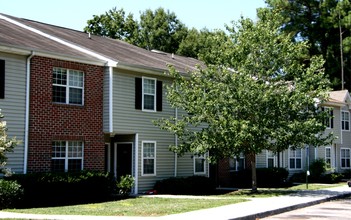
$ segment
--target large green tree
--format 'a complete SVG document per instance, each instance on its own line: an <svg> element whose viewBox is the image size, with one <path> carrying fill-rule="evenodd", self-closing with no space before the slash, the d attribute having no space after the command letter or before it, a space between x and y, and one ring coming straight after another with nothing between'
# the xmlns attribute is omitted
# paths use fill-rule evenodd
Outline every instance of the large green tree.
<svg viewBox="0 0 351 220"><path fill-rule="evenodd" d="M14 147L17 145L18 141L14 138L9 138L7 135L7 126L6 121L3 120L3 116L0 108L0 172L4 172L5 174L9 174L9 171L5 169L4 169L7 160L6 153L11 152L12 152Z"/></svg>
<svg viewBox="0 0 351 220"><path fill-rule="evenodd" d="M113 8L104 14L100 15L94 15L93 18L87 21L87 25L83 31L102 36L107 36L114 39L118 39L126 41L134 45L150 50L154 49L172 53L176 53L182 40L187 36L188 29L177 17L174 12L167 11L162 8L159 8L154 11L149 9L141 13L140 17L140 21L134 19L132 14L126 15L125 11L122 9Z"/></svg>
<svg viewBox="0 0 351 220"><path fill-rule="evenodd" d="M349 0L266 0L268 7L262 10L269 9L273 11L278 11L284 18L281 23L282 29L287 32L292 34L293 39L297 41L308 41L310 45L308 55L322 55L326 61L324 66L326 70L325 72L334 83L335 88L342 88L341 80L343 71L345 89L351 89L351 53L350 49L351 35L351 5ZM340 50L341 40L343 45L342 54Z"/></svg>
<svg viewBox="0 0 351 220"><path fill-rule="evenodd" d="M323 61L321 57L306 57L307 44L303 42L292 43L290 36L280 31L280 22L281 17L275 14L262 12L260 20L256 23L249 19L241 19L231 27L228 27L229 39L209 52L208 57L217 56L213 64L209 64L206 68L191 72L185 76L176 72L172 67L169 74L174 77L174 81L167 89L167 97L172 107L177 108L184 113L176 117L159 119L156 123L160 128L177 135L179 141L177 146L171 146L171 150L181 155L188 152L199 155L209 152L208 158L211 162L220 159L243 153L253 159L251 163L252 175L252 190L257 191L255 155L266 149L277 152L290 147L295 148L302 148L308 145L318 146L326 144L332 136L321 137L325 127L322 122L329 116L318 108L318 104L322 103L328 98L329 81L324 77ZM309 60L308 65L301 63L301 59Z"/></svg>

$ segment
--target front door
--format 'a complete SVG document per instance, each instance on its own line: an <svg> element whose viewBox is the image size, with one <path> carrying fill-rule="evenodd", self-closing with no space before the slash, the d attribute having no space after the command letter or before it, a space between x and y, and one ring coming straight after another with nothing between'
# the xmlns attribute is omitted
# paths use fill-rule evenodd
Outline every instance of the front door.
<svg viewBox="0 0 351 220"><path fill-rule="evenodd" d="M116 149L117 157L116 172L117 176L117 180L119 180L121 176L130 175L132 175L132 148L133 144L131 143L117 143L117 151Z"/></svg>

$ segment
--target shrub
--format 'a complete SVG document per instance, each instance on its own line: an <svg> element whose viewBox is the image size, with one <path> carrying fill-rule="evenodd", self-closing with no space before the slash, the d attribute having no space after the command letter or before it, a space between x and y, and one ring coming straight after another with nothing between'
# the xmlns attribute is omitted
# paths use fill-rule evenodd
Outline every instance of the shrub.
<svg viewBox="0 0 351 220"><path fill-rule="evenodd" d="M310 174L309 180L312 182L319 182L321 179L322 175L326 172L326 168L327 168L325 160L323 158L319 158L315 160L310 164L309 169L311 176Z"/></svg>
<svg viewBox="0 0 351 220"><path fill-rule="evenodd" d="M188 177L174 177L157 181L155 184L154 189L160 194L165 194L186 195L206 195L214 193L215 189L215 184L210 178L202 176L192 176Z"/></svg>
<svg viewBox="0 0 351 220"><path fill-rule="evenodd" d="M320 179L322 183L336 183L340 182L343 178L343 174L339 173L330 173L328 174L322 175Z"/></svg>
<svg viewBox="0 0 351 220"><path fill-rule="evenodd" d="M289 172L284 168L257 168L256 170L257 182L257 186L260 187L270 188L275 187L282 187L287 185L287 180ZM251 169L247 169L245 170L239 171L234 173L232 177L233 184L234 187L243 188L249 188L253 185L251 185L252 178L251 173Z"/></svg>
<svg viewBox="0 0 351 220"><path fill-rule="evenodd" d="M9 208L13 208L17 206L18 206L21 201L23 194L23 190L19 184L15 181L11 181L2 179L0 179L0 209Z"/></svg>
<svg viewBox="0 0 351 220"><path fill-rule="evenodd" d="M83 172L71 173L43 173L21 174L12 175L9 179L18 181L22 186L24 190L24 205L26 206L33 207L47 205L52 206L59 205L72 204L84 202L94 202L109 199L113 189L115 188L115 183L112 176L106 173L101 172L81 171Z"/></svg>
<svg viewBox="0 0 351 220"><path fill-rule="evenodd" d="M124 196L130 195L129 194L134 184L134 178L130 175L125 175L127 176L122 176L119 182L117 182L117 187L119 190L119 194L120 194Z"/></svg>

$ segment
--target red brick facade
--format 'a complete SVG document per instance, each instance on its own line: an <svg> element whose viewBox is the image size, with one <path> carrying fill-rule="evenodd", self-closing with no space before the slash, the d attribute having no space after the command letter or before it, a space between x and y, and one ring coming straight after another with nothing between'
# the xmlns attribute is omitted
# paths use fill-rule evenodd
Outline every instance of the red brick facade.
<svg viewBox="0 0 351 220"><path fill-rule="evenodd" d="M31 59L30 106L29 146L28 159L28 172L47 172L51 170L52 147L52 141L83 141L84 145L84 154L83 165L84 169L93 170L104 170L104 152L103 125L103 67L59 60L35 56ZM84 73L84 106L53 103L52 93L53 71L53 67L58 67L83 71Z"/></svg>

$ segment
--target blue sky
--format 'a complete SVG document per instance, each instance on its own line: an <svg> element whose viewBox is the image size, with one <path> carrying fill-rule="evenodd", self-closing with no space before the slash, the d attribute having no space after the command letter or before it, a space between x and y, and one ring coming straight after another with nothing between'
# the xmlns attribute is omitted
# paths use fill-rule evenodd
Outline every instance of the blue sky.
<svg viewBox="0 0 351 220"><path fill-rule="evenodd" d="M87 20L92 19L93 15L99 15L104 13L114 7L123 8L127 14L132 13L135 19L139 19L139 14L147 9L154 10L161 7L175 13L178 18L189 28L193 27L200 29L205 27L211 30L216 29L224 29L224 24L230 24L231 21L239 19L241 15L252 19L256 19L256 8L265 6L264 0L173 0L1 0L0 7L0 13L6 14L38 21L50 24L61 26L78 30L82 30L86 25Z"/></svg>

